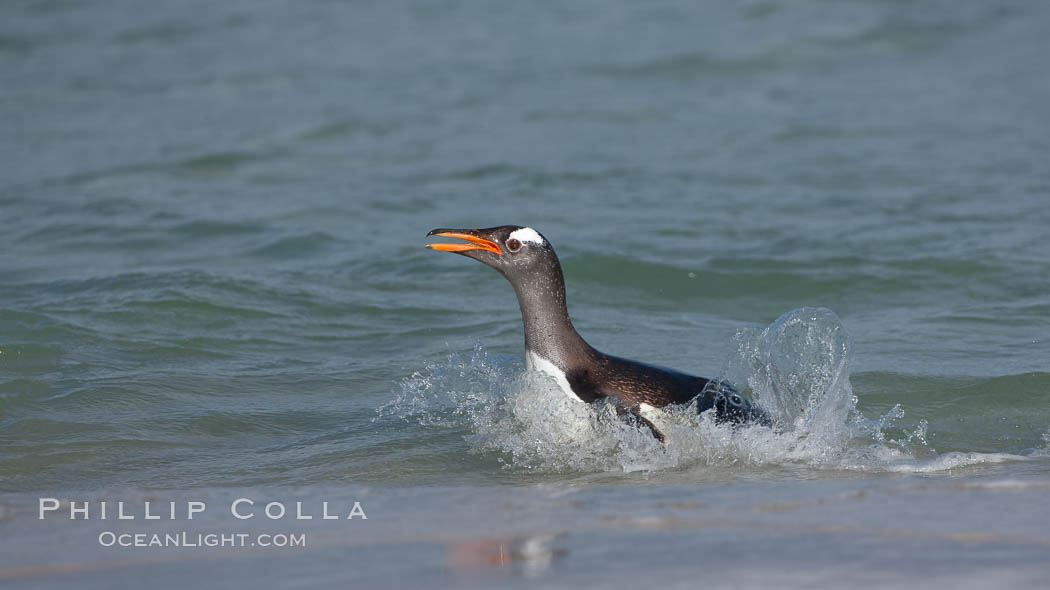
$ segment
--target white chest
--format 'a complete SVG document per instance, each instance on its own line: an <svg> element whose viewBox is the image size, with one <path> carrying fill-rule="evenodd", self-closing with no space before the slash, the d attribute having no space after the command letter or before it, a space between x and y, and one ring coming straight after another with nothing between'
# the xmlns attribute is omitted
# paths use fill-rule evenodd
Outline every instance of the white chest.
<svg viewBox="0 0 1050 590"><path fill-rule="evenodd" d="M581 403L584 403L573 391L567 380L565 373L552 362L534 353L528 352L526 355L526 365L528 370L538 372L547 375L555 380L560 390L566 395L572 399Z"/></svg>

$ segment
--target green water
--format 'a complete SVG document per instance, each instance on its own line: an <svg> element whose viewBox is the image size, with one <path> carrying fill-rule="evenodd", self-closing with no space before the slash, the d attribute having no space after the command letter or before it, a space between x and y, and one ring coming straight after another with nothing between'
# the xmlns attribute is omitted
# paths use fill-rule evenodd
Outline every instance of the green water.
<svg viewBox="0 0 1050 590"><path fill-rule="evenodd" d="M112 2L12 2L0 7L0 491L13 494L299 486L633 486L908 477L1046 478L1050 471L1050 76L1045 75L1050 10L1033 2L568 3L564 4L195 2L152 5ZM842 382L823 394L851 407L794 435L729 434L700 424L668 453L614 423L586 445L560 444L544 383L523 381L522 326L514 295L504 279L476 262L423 249L429 228L532 225L552 241L565 267L570 314L585 339L605 352L745 384L764 368L740 366L741 340L799 308L828 308L850 346ZM775 352L805 370L832 365L816 345Z"/></svg>
<svg viewBox="0 0 1050 590"><path fill-rule="evenodd" d="M372 420L414 372L479 344L492 353L521 358L520 320L510 288L488 268L422 250L427 229L514 223L536 226L555 244L566 269L571 313L583 335L602 350L707 375L717 374L733 352L733 334L805 305L831 308L854 340L853 378L860 411L872 419L901 403L901 429L929 420L929 445L938 451L1017 453L1042 447L1050 421L1050 341L1050 167L1046 163L1050 86L1042 71L1042 10L1024 2L969 6L850 4L801 27L817 5L604 10L598 24L577 9L540 9L520 28L513 13L471 12L482 28L462 27L458 9L397 10L383 5L214 8L207 19L174 8L132 17L115 1L98 7L14 5L5 9L2 140L0 331L0 481L4 488L230 485L311 481L497 481L510 475L463 441L469 425L437 430ZM414 456L438 468L386 469Z"/></svg>

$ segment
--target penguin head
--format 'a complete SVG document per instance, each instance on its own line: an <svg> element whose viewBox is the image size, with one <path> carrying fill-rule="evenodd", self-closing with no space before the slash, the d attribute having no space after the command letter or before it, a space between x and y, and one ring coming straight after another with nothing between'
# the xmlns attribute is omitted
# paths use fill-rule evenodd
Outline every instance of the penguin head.
<svg viewBox="0 0 1050 590"><path fill-rule="evenodd" d="M703 391L703 395L712 398L716 421L743 424L755 423L765 426L772 426L775 422L764 409L739 394L735 388L725 382L712 380L708 382Z"/></svg>
<svg viewBox="0 0 1050 590"><path fill-rule="evenodd" d="M546 278L556 276L561 279L560 265L551 244L538 232L532 228L514 225L507 225L490 228L474 229L457 229L439 228L430 231L427 235L460 239L468 243L434 243L426 246L433 250L456 253L482 262L502 273L512 284L542 282Z"/></svg>

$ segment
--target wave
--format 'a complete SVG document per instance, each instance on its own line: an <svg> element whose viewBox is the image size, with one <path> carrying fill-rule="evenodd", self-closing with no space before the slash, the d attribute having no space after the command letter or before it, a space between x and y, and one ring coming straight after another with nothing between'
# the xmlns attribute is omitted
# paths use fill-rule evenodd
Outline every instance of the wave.
<svg viewBox="0 0 1050 590"><path fill-rule="evenodd" d="M718 425L709 413L697 414L694 406L669 408L667 419L669 444L664 448L648 432L619 420L611 403L578 404L564 396L550 378L526 371L518 358L491 355L480 343L468 354L451 354L445 362L431 364L404 380L394 400L379 408L376 420L399 419L427 428L462 429L471 453L495 453L506 469L528 472L607 472L662 471L708 465L756 467L795 464L817 469L859 472L930 473L978 464L1029 460L1038 453L1024 455L955 451L939 455L929 444L925 418L907 429L897 425L905 413L899 404L872 418L859 411L850 378L853 343L836 314L824 308L803 308L786 313L768 326L740 331L720 377L737 385L777 418L778 427Z"/></svg>

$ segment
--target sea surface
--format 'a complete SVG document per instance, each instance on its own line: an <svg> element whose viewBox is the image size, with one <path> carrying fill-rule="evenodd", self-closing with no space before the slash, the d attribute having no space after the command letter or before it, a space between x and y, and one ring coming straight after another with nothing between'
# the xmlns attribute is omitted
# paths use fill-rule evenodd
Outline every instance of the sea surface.
<svg viewBox="0 0 1050 590"><path fill-rule="evenodd" d="M0 5L0 580L21 587L176 587L223 578L239 585L650 587L887 586L1034 587L1050 574L1050 4L1023 0L647 2L283 1L11 0ZM507 281L477 262L424 249L431 227L534 226L555 246L565 270L570 314L583 337L604 352L730 381L778 417L779 428L733 428L681 409L666 449L601 406L579 409L559 398L552 382L525 372L520 313ZM104 548L100 531L152 532L142 502L208 502L208 517L160 521L174 530L307 532L306 549ZM344 516L359 501L368 521L262 520L269 498L319 514L326 500ZM125 502L140 514L136 521L69 520L69 502ZM227 506L240 496L257 500L255 520L231 519ZM63 508L41 521L38 501L57 498Z"/></svg>

